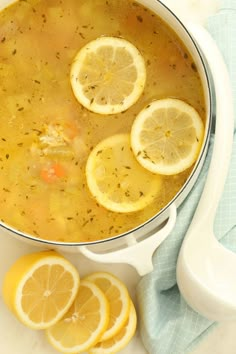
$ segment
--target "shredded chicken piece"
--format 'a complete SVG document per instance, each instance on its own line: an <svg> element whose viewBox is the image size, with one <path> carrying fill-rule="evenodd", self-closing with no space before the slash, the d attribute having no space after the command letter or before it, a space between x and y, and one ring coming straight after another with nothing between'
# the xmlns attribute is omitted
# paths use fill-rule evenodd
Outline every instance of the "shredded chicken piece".
<svg viewBox="0 0 236 354"><path fill-rule="evenodd" d="M57 124L56 125L48 124L50 125L45 125L45 131L44 135L41 135L39 139L39 141L43 144L53 147L64 146L68 145L70 143L70 139L66 136L61 125Z"/></svg>

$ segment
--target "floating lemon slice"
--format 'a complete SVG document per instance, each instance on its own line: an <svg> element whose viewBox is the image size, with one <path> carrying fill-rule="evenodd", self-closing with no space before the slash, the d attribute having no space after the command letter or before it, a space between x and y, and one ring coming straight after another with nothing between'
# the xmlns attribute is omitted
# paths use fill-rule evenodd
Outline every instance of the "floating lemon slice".
<svg viewBox="0 0 236 354"><path fill-rule="evenodd" d="M103 292L107 298L110 306L110 317L108 327L99 340L102 341L109 339L118 333L127 321L129 315L131 302L128 291L125 285L117 278L113 275L105 272L98 272L90 275L85 279L95 283Z"/></svg>
<svg viewBox="0 0 236 354"><path fill-rule="evenodd" d="M97 343L93 348L89 350L89 354L114 354L119 352L128 345L128 344L133 337L135 333L137 324L137 317L135 309L133 303L131 303L129 315L128 319L126 323L123 327L115 336L110 339Z"/></svg>
<svg viewBox="0 0 236 354"><path fill-rule="evenodd" d="M126 110L134 104L138 100L142 93L145 85L146 77L146 71L144 59L141 54L135 46L124 39L113 37L101 37L90 42L81 49L76 56L72 65L70 78L73 91L78 101L85 107L93 112L101 114L113 114L122 112Z"/></svg>
<svg viewBox="0 0 236 354"><path fill-rule="evenodd" d="M119 134L107 138L99 143L92 151L88 158L86 166L86 176L88 186L92 195L96 198L97 202L109 210L122 213L133 212L143 209L154 200L161 188L161 177L153 174L143 168L136 160L130 146L130 138L129 134Z"/></svg>
<svg viewBox="0 0 236 354"><path fill-rule="evenodd" d="M84 280L81 283L77 296L72 306L62 319L46 331L47 337L53 347L63 353L82 353L95 345L103 334L107 327L109 319L109 304L104 294L94 283Z"/></svg>
<svg viewBox="0 0 236 354"><path fill-rule="evenodd" d="M3 297L7 305L22 323L33 329L44 329L54 325L57 321L61 319L68 310L75 298L79 287L79 274L72 264L56 252L52 251L44 251L23 256L15 262L6 274L3 286Z"/></svg>
<svg viewBox="0 0 236 354"><path fill-rule="evenodd" d="M142 166L153 173L168 175L178 174L191 166L197 159L202 144L204 132L204 126L201 118L195 109L187 103L177 99L161 99L153 102L143 109L136 118L133 124L131 132L131 145L137 159Z"/></svg>

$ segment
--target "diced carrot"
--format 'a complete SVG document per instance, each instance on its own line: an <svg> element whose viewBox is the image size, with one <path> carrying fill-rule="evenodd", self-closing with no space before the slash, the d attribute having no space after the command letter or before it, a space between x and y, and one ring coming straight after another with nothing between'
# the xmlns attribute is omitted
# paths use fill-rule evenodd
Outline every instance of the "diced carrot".
<svg viewBox="0 0 236 354"><path fill-rule="evenodd" d="M53 165L53 168L56 176L60 178L63 177L65 177L66 173L64 167L60 164L57 163Z"/></svg>
<svg viewBox="0 0 236 354"><path fill-rule="evenodd" d="M40 173L40 175L43 181L44 181L47 183L51 183L55 182L58 178L62 178L65 177L66 173L65 169L64 168L61 164L57 163L56 163L43 167Z"/></svg>

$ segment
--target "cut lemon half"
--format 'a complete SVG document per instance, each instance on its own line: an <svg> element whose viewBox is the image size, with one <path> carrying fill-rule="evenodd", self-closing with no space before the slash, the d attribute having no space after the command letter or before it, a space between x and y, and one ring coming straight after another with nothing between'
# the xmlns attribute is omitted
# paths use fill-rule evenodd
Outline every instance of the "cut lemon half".
<svg viewBox="0 0 236 354"><path fill-rule="evenodd" d="M140 164L148 170L154 173L166 175L171 175L180 173L190 167L197 159L202 144L204 133L204 126L201 118L197 111L190 105L180 100L171 98L154 101L146 107L139 113L134 122L131 131L131 145L135 155Z"/></svg>
<svg viewBox="0 0 236 354"><path fill-rule="evenodd" d="M137 324L137 317L135 309L133 303L131 303L129 315L128 319L126 323L122 328L115 336L110 339L97 343L93 348L89 350L89 354L113 354L119 352L128 345L128 344L133 337L135 333Z"/></svg>
<svg viewBox="0 0 236 354"><path fill-rule="evenodd" d="M123 112L133 105L139 98L143 92L146 80L146 71L144 59L138 49L132 44L125 39L113 37L100 37L90 42L81 49L76 56L72 64L70 78L73 91L78 101L90 111L101 114L113 114Z"/></svg>
<svg viewBox="0 0 236 354"><path fill-rule="evenodd" d="M81 353L87 350L96 344L108 326L109 318L109 303L102 291L94 283L84 280L81 283L77 296L72 306L62 319L46 331L47 337L53 347L63 353Z"/></svg>
<svg viewBox="0 0 236 354"><path fill-rule="evenodd" d="M130 303L131 303L128 291L125 285L118 279L114 275L104 272L99 272L89 275L86 279L95 283L103 292L107 298L110 306L110 317L108 327L99 340L102 341L109 339L118 333L127 321L129 315L130 309Z"/></svg>
<svg viewBox="0 0 236 354"><path fill-rule="evenodd" d="M15 262L6 274L3 286L3 297L7 305L22 323L33 329L44 329L54 325L57 321L61 319L68 310L75 298L78 290L80 280L78 272L72 264L56 252L52 251L44 251L23 256Z"/></svg>
<svg viewBox="0 0 236 354"><path fill-rule="evenodd" d="M99 204L109 210L122 213L133 212L143 209L154 200L161 188L161 177L153 174L143 168L136 160L130 146L130 138L129 134L119 134L107 138L99 143L92 151L88 158L86 166L86 173L87 183L91 193L96 199Z"/></svg>

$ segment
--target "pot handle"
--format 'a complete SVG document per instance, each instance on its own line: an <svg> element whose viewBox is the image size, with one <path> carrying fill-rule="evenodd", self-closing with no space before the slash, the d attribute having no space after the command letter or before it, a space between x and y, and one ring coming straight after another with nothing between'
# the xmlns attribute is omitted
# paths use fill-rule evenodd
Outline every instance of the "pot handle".
<svg viewBox="0 0 236 354"><path fill-rule="evenodd" d="M169 208L169 217L163 228L155 232L143 240L139 242L133 233L125 237L124 238L126 243L123 248L115 251L104 253L95 253L86 246L81 246L77 249L86 257L96 262L105 263L123 263L128 264L134 267L137 271L140 276L142 276L152 271L153 269L152 257L154 252L161 243L163 242L173 229L175 225L177 213L176 207L173 203Z"/></svg>
<svg viewBox="0 0 236 354"><path fill-rule="evenodd" d="M217 145L215 142L213 153L206 183L203 194L201 198L201 203L207 205L209 204L209 200L211 200L207 213L208 222L213 224L217 207L220 199L223 192L230 162L234 130L234 122L233 101L231 84L227 68L222 55L213 39L207 30L203 26L196 24L190 23L186 25L205 57L211 70L213 80L215 88L216 102L217 102L216 111L217 128L220 133L216 131ZM197 210L201 213L200 209Z"/></svg>

